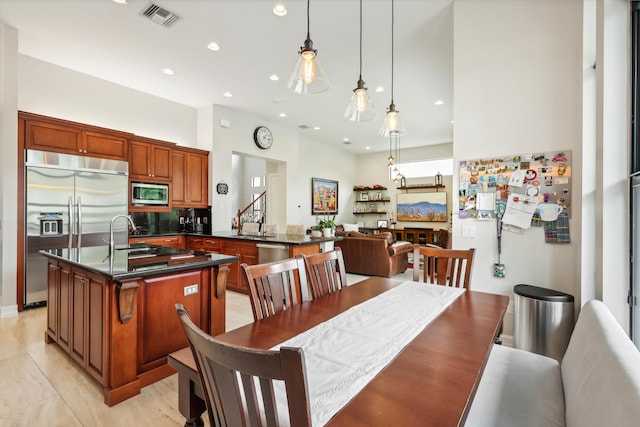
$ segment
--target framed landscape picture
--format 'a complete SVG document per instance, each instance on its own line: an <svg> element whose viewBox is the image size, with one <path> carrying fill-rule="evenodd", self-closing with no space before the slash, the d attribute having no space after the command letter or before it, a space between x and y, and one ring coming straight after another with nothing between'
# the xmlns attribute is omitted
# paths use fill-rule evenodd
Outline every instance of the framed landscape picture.
<svg viewBox="0 0 640 427"><path fill-rule="evenodd" d="M446 192L436 192L432 193L404 193L398 194L397 205L397 221L403 221L441 222L447 222L447 197Z"/></svg>
<svg viewBox="0 0 640 427"><path fill-rule="evenodd" d="M312 215L331 214L338 214L338 181L316 178L312 178Z"/></svg>

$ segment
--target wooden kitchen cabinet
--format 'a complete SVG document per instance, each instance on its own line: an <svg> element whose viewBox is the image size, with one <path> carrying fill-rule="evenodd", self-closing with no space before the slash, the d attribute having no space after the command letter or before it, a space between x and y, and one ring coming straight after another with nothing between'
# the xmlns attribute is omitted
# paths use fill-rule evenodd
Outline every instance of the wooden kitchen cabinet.
<svg viewBox="0 0 640 427"><path fill-rule="evenodd" d="M141 180L145 182L163 181L162 182L170 181L172 176L172 171L171 162L172 158L171 154L174 144L159 141L135 138L129 142L129 175L132 180Z"/></svg>
<svg viewBox="0 0 640 427"><path fill-rule="evenodd" d="M59 124L54 121L25 120L25 144L27 149L31 149L69 154L126 161L128 156L128 136L114 132L100 132L67 125L61 120Z"/></svg>
<svg viewBox="0 0 640 427"><path fill-rule="evenodd" d="M168 236L146 237L129 237L129 244L138 244L145 243L151 245L163 246L181 249L186 249L186 240L185 236L181 235L177 235L173 236Z"/></svg>
<svg viewBox="0 0 640 427"><path fill-rule="evenodd" d="M222 240L216 239L209 237L191 236L187 236L187 241L186 248L191 250L208 252L213 253L220 253L222 249Z"/></svg>
<svg viewBox="0 0 640 427"><path fill-rule="evenodd" d="M258 264L258 249L255 242L246 242L234 240L224 240L221 253L228 255L237 256L238 260L230 265L227 280L227 288L236 291L244 293L248 293L248 289L243 279L240 265L243 263L250 265Z"/></svg>
<svg viewBox="0 0 640 427"><path fill-rule="evenodd" d="M180 148L172 150L172 177L171 202L173 207L207 208L208 203L208 152L201 150Z"/></svg>
<svg viewBox="0 0 640 427"><path fill-rule="evenodd" d="M67 264L49 260L48 267L48 291L47 330L48 342L55 341L95 378L102 383L105 375L105 363L104 354L106 337L104 328L107 309L106 281L103 277L72 268Z"/></svg>

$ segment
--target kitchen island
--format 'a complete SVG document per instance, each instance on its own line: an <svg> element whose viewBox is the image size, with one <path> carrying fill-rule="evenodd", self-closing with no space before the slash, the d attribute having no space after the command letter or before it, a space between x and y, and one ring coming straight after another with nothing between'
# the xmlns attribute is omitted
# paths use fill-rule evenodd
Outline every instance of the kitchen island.
<svg viewBox="0 0 640 427"><path fill-rule="evenodd" d="M248 289L242 278L240 264L245 263L249 265L260 264L294 257L298 255L309 255L333 249L333 242L342 238L328 237L313 238L308 235L278 234L271 235L255 234L237 234L237 232L212 232L212 238L220 241L221 245L220 253L238 257L238 261L231 265L228 277L228 284L229 288L239 292L248 293Z"/></svg>
<svg viewBox="0 0 640 427"><path fill-rule="evenodd" d="M142 244L118 246L110 257L108 246L85 247L76 249L53 249L40 251L48 260L48 292L46 343L56 343L103 386L105 404L111 406L140 393L141 388L173 374L174 370L167 365L167 355L188 345L175 311L175 303L183 304L196 324L211 335L225 333L225 304L226 282L230 264L238 259L233 256Z"/></svg>
<svg viewBox="0 0 640 427"><path fill-rule="evenodd" d="M235 231L214 231L210 234L182 233L171 233L159 235L133 235L129 237L129 243L144 243L170 245L203 252L218 253L234 256L238 259L230 265L227 280L228 289L248 294L248 290L242 279L240 268L241 262L251 265L289 258L304 254L312 254L333 249L333 242L341 239L341 237L312 237L308 235L280 234L267 235L261 234L239 234Z"/></svg>

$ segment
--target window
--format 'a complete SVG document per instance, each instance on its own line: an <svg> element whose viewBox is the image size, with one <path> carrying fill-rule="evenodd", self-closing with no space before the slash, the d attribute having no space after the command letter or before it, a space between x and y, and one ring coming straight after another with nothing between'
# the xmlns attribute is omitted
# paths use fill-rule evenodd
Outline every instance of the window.
<svg viewBox="0 0 640 427"><path fill-rule="evenodd" d="M392 166L391 169L397 166L401 174L405 176L405 178L419 178L435 176L439 171L441 175L453 175L453 158L445 158L443 159L435 159L412 162L405 162Z"/></svg>
<svg viewBox="0 0 640 427"><path fill-rule="evenodd" d="M265 184L265 177L263 176L256 176L251 178L251 186L255 188L256 187L263 187Z"/></svg>

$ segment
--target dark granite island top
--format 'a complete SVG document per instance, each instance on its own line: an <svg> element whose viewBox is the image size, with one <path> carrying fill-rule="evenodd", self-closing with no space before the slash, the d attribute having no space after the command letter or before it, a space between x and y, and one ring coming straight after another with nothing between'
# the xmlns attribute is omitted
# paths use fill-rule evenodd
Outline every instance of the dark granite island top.
<svg viewBox="0 0 640 427"><path fill-rule="evenodd" d="M111 280L118 281L129 280L136 277L145 277L162 273L173 272L223 264L229 264L237 260L235 256L180 249L147 244L116 245L113 256L109 257L108 246L101 246L66 249L52 249L40 250L41 254L50 258L57 259L102 275Z"/></svg>
<svg viewBox="0 0 640 427"><path fill-rule="evenodd" d="M271 235L253 234L242 234L238 235L236 231L223 231L219 232L213 231L211 237L230 239L268 243L294 245L308 245L341 240L343 237L312 237L308 235L280 234Z"/></svg>
<svg viewBox="0 0 640 427"><path fill-rule="evenodd" d="M118 246L110 258L107 246L44 250L39 252L48 258L46 343L56 343L87 372L102 385L105 404L112 406L140 393L141 388L173 374L174 370L167 365L167 355L188 345L187 341L175 311L175 303L183 304L196 324L207 333L215 335L225 332L226 283L230 265L239 259L232 255L215 254L143 244Z"/></svg>

